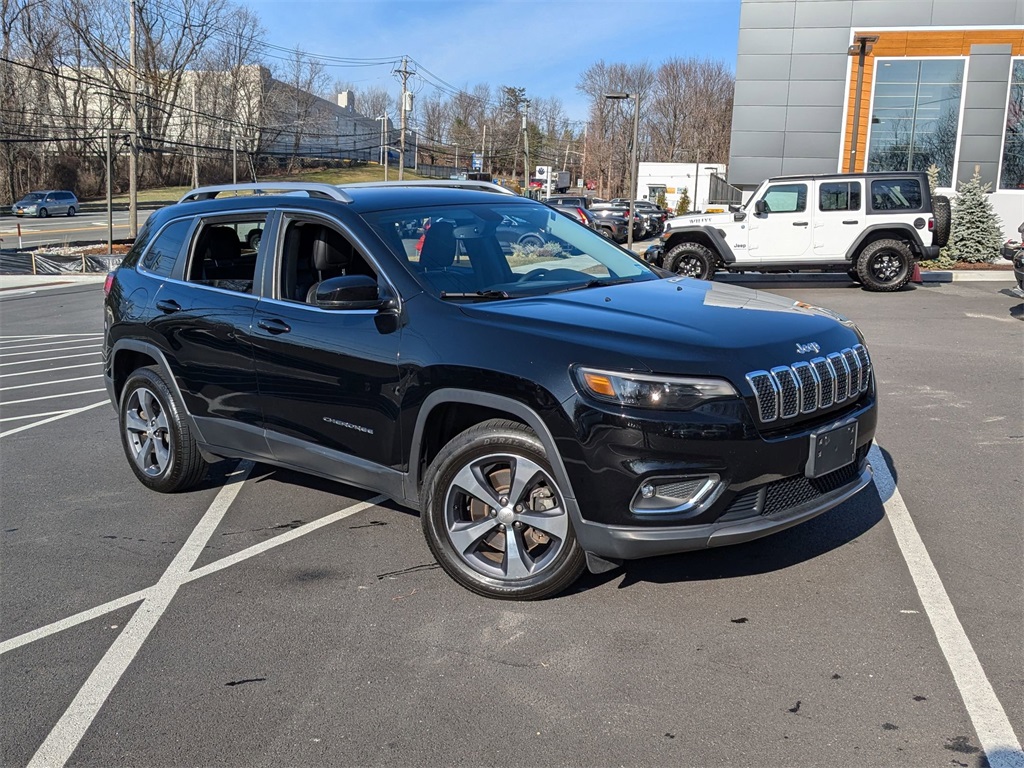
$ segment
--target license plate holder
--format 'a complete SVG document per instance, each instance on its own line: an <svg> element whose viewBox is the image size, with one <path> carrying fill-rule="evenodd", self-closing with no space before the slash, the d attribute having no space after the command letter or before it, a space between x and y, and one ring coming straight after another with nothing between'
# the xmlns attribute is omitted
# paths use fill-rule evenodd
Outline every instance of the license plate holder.
<svg viewBox="0 0 1024 768"><path fill-rule="evenodd" d="M855 458L858 427L857 421L852 421L810 434L809 454L805 469L805 475L809 478L816 478L834 471L853 462Z"/></svg>

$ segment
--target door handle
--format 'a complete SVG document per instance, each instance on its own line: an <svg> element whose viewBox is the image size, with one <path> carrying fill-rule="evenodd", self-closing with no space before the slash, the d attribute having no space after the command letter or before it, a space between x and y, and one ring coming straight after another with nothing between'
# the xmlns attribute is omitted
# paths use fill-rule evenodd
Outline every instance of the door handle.
<svg viewBox="0 0 1024 768"><path fill-rule="evenodd" d="M163 312L168 314L177 312L181 310L181 306L174 300L158 300L156 303L156 307Z"/></svg>
<svg viewBox="0 0 1024 768"><path fill-rule="evenodd" d="M271 318L262 318L257 323L258 327L272 334L277 334L288 333L291 329L289 325L282 320Z"/></svg>
<svg viewBox="0 0 1024 768"><path fill-rule="evenodd" d="M857 220L844 220L842 223L845 225L856 225L860 222Z"/></svg>
<svg viewBox="0 0 1024 768"><path fill-rule="evenodd" d="M805 221L801 221L797 222L793 222L793 226L808 226L809 222Z"/></svg>

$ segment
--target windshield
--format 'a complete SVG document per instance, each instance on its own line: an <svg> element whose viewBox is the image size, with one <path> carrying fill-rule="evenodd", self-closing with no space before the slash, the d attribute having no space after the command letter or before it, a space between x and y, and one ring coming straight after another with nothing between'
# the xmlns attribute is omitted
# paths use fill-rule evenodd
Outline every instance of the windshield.
<svg viewBox="0 0 1024 768"><path fill-rule="evenodd" d="M22 198L21 202L36 202L44 199L44 193L28 193Z"/></svg>
<svg viewBox="0 0 1024 768"><path fill-rule="evenodd" d="M383 211L363 215L366 220L429 293L448 299L482 300L531 296L617 282L630 282L659 279L651 269L601 235L545 205L499 202Z"/></svg>

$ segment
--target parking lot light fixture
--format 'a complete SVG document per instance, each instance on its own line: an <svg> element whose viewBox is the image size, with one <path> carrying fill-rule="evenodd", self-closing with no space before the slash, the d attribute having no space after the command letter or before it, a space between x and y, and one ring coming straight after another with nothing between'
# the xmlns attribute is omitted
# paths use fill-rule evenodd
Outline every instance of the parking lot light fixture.
<svg viewBox="0 0 1024 768"><path fill-rule="evenodd" d="M630 157L630 184L629 197L630 201L628 218L629 222L627 237L627 249L632 250L633 242L633 227L638 169L638 141L639 119L639 93L610 92L604 94L604 98L612 100L633 99L634 103L632 142Z"/></svg>

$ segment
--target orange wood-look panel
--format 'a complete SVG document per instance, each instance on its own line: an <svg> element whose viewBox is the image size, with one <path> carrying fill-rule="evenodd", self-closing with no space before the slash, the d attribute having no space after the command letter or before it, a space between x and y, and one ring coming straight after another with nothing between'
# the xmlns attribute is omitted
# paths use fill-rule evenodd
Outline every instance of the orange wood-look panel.
<svg viewBox="0 0 1024 768"><path fill-rule="evenodd" d="M875 57L895 57L924 58L932 56L969 56L972 44L1010 44L1013 56L1024 56L1024 29L1012 30L919 30L878 32L869 30L858 30L855 35L877 35L880 39L872 45L872 52L866 56L862 80L860 116L858 130L856 172L862 171L865 164L867 148L867 136L871 117L870 112ZM853 119L856 97L857 72L858 56L851 56L851 73L842 161L842 168L849 172L849 157L853 133Z"/></svg>

